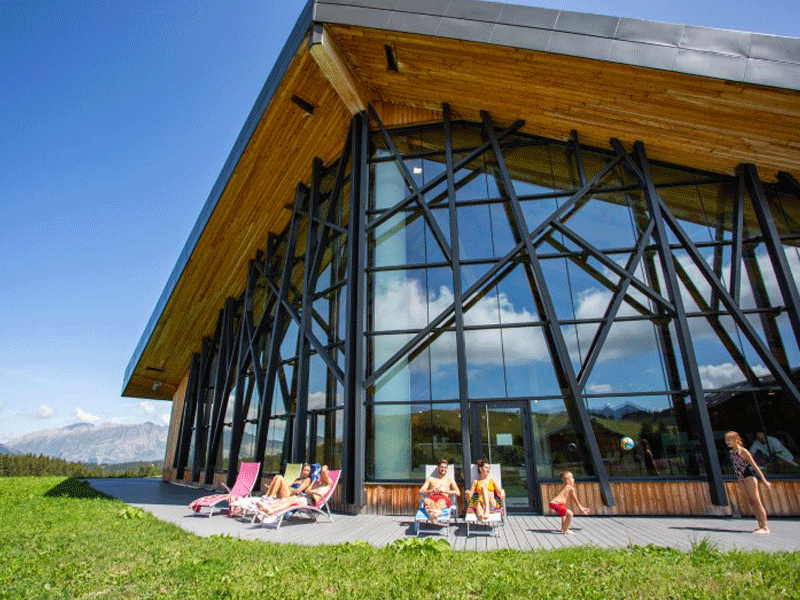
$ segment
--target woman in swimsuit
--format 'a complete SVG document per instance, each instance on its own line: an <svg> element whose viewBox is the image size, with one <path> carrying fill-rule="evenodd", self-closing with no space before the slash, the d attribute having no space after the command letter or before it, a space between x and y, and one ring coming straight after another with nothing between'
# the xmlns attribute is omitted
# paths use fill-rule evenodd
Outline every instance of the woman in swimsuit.
<svg viewBox="0 0 800 600"><path fill-rule="evenodd" d="M316 505L324 496L329 490L332 483L327 465L323 465L320 471L319 478L306 488L303 493L295 494L276 501L267 506L263 511L268 516L285 509L295 506L299 506Z"/></svg>
<svg viewBox="0 0 800 600"><path fill-rule="evenodd" d="M500 502L505 501L505 492L501 488L497 487L493 480L489 478L490 464L481 459L476 462L479 473L479 478L473 481L470 490L464 493L469 501L469 508L473 508L478 519L481 524L486 524L489 516L492 510L497 508Z"/></svg>
<svg viewBox="0 0 800 600"><path fill-rule="evenodd" d="M276 475L271 481L266 493L256 503L257 509L264 511L278 500L294 496L302 495L311 484L310 473L311 475L311 464L304 463L302 466L300 476L294 480L291 484L288 484L284 477L280 475Z"/></svg>
<svg viewBox="0 0 800 600"><path fill-rule="evenodd" d="M745 496L753 508L759 526L752 533L763 534L769 533L767 522L767 514L760 497L758 480L759 478L768 489L772 486L766 479L751 454L744 446L740 435L734 431L729 431L725 436L726 444L731 448L730 455L737 478Z"/></svg>

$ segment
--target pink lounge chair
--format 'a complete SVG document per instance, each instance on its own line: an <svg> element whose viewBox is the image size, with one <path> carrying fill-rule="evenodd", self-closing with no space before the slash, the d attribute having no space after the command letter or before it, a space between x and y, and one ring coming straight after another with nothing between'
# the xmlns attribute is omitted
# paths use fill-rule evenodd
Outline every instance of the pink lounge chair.
<svg viewBox="0 0 800 600"><path fill-rule="evenodd" d="M340 470L328 471L331 481L331 485L329 489L326 493L318 502L313 505L292 506L268 516L259 517L262 525L272 527L278 529L281 525L285 517L293 516L296 513L305 513L313 516L315 521L318 514L327 515L329 522L333 521L328 502L335 490L340 477Z"/></svg>
<svg viewBox="0 0 800 600"><path fill-rule="evenodd" d="M247 497L251 492L256 482L260 468L260 463L254 462L242 463L242 464L233 488L228 488L223 484L228 493L208 495L195 500L189 504L189 508L199 514L203 506L209 508L209 517L213 514L215 506L223 501L229 503L233 499Z"/></svg>

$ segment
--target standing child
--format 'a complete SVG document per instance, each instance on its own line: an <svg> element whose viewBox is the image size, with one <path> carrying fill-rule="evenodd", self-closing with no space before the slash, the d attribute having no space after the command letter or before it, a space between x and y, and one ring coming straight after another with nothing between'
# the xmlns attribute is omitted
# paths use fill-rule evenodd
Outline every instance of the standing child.
<svg viewBox="0 0 800 600"><path fill-rule="evenodd" d="M575 483L574 478L571 472L565 471L561 477L565 487L550 501L549 507L561 517L561 530L562 534L569 535L573 533L569 528L574 513L567 507L567 503L574 502L583 514L589 514L589 508L582 506L579 501L574 487Z"/></svg>
<svg viewBox="0 0 800 600"><path fill-rule="evenodd" d="M772 486L766 479L750 453L744 446L741 436L736 431L728 431L725 436L725 440L730 449L730 455L736 475L745 496L753 508L759 527L752 532L758 534L766 534L770 532L767 523L767 514L760 497L758 480L759 478L768 489Z"/></svg>

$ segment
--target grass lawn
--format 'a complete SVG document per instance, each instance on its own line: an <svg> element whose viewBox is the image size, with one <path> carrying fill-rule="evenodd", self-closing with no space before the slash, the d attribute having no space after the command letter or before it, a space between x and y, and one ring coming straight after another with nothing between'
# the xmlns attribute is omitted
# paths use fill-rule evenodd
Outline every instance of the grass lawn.
<svg viewBox="0 0 800 600"><path fill-rule="evenodd" d="M222 538L200 538L99 493L76 480L59 477L34 478L0 478L0 598L315 598L536 598L800 598L800 553L719 552L701 541L690 554L652 546L615 550L574 548L551 551L453 552L432 541L420 544L416 539L380 550L359 543L314 548Z"/></svg>

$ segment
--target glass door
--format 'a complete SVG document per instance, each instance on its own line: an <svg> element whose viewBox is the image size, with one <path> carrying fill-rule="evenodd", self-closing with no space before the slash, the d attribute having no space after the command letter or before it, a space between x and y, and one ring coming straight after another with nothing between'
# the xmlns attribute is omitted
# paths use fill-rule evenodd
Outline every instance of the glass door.
<svg viewBox="0 0 800 600"><path fill-rule="evenodd" d="M502 483L506 493L507 509L511 512L541 512L541 493L538 480L530 432L531 419L528 402L478 402L472 401L471 418L472 443L474 455L501 465Z"/></svg>

